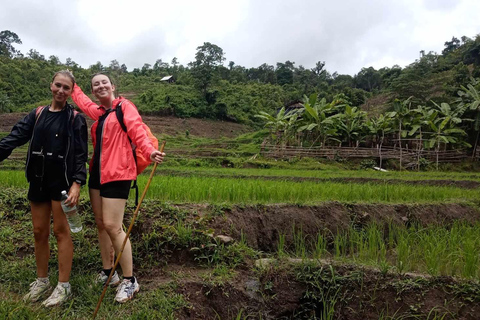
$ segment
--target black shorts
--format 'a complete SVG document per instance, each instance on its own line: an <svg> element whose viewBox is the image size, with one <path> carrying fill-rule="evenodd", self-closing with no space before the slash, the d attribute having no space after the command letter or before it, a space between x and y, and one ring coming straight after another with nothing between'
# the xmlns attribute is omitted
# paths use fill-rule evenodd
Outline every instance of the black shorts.
<svg viewBox="0 0 480 320"><path fill-rule="evenodd" d="M101 184L100 183L98 172L95 174L94 169L90 175L88 185L90 189L100 190L100 196L105 198L124 199L128 199L130 189L132 182L131 180L114 181L109 183Z"/></svg>
<svg viewBox="0 0 480 320"><path fill-rule="evenodd" d="M64 179L58 179L54 181L46 179L42 181L38 180L32 180L29 187L28 194L28 200L35 202L48 202L52 200L59 201L61 200L61 193L64 189L68 193L69 189L68 185Z"/></svg>

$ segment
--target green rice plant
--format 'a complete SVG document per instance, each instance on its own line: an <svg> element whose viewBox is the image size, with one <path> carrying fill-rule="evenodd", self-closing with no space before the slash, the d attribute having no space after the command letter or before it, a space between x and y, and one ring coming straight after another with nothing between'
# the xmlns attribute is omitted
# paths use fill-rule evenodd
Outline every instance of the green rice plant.
<svg viewBox="0 0 480 320"><path fill-rule="evenodd" d="M352 178L372 178L387 182L393 179L406 181L410 180L414 181L421 180L463 180L480 181L480 173L470 172L423 172L395 171L378 173L378 171L348 170L337 168L333 169L309 170L294 167L290 163L288 168L283 169L275 168L266 169L238 168L202 167L185 167L180 166L170 167L167 160L162 167L169 168L162 171L174 175L187 173L191 175L229 176L246 178L250 176L283 177L296 177L325 179Z"/></svg>
<svg viewBox="0 0 480 320"><path fill-rule="evenodd" d="M306 237L303 233L302 227L296 228L294 223L293 225L292 230L293 241L294 247L294 253L297 258L306 258Z"/></svg>
<svg viewBox="0 0 480 320"><path fill-rule="evenodd" d="M280 258L282 258L286 256L287 254L285 248L286 250L285 235L286 234L281 233L280 232L279 237L277 244L277 256Z"/></svg>
<svg viewBox="0 0 480 320"><path fill-rule="evenodd" d="M337 233L334 238L334 247L335 251L334 255L335 259L338 259L345 258L347 254L348 236L345 232L337 232Z"/></svg>
<svg viewBox="0 0 480 320"><path fill-rule="evenodd" d="M291 181L272 181L252 178L252 179L222 178L195 176L186 177L176 176L162 176L154 178L147 194L147 198L164 201L198 203L320 203L326 201L336 201L391 202L396 203L461 201L476 201L480 196L480 189L464 189L453 187L403 185L395 185L395 192L390 192L388 184L364 183L350 183L347 188L343 183L326 181L319 183L312 181L295 182ZM22 171L0 171L0 179L3 187L12 187L26 189L28 185ZM139 175L138 180L140 188L144 187L148 179L147 175ZM85 187L82 191L82 198L89 198Z"/></svg>
<svg viewBox="0 0 480 320"><path fill-rule="evenodd" d="M177 242L179 246L188 247L192 242L193 244L193 234L194 232L191 225L183 221L177 221L176 225L175 226L175 230L177 238Z"/></svg>
<svg viewBox="0 0 480 320"><path fill-rule="evenodd" d="M426 270L430 275L435 276L439 275L442 267L448 259L447 240L446 242L445 236L440 229L436 228L427 228L426 231L422 233L422 240L420 243L424 249L423 251L424 253Z"/></svg>
<svg viewBox="0 0 480 320"><path fill-rule="evenodd" d="M465 234L465 238L461 244L461 256L463 264L461 271L462 277L469 278L478 278L478 272L480 250L479 247L480 244L478 239L479 235L477 230L477 232L469 232Z"/></svg>
<svg viewBox="0 0 480 320"><path fill-rule="evenodd" d="M327 254L327 241L323 234L319 232L317 235L316 240L314 244L313 257L316 259L321 259L326 252Z"/></svg>
<svg viewBox="0 0 480 320"><path fill-rule="evenodd" d="M408 231L403 228L392 228L392 235L395 231L396 245L396 268L399 273L404 273L405 271L410 269L410 265L411 247L409 239L409 235Z"/></svg>

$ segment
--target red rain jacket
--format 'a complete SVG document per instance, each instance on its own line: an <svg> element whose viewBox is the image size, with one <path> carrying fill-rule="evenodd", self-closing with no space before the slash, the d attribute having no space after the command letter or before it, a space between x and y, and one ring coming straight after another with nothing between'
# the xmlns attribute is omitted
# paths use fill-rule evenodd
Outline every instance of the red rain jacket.
<svg viewBox="0 0 480 320"><path fill-rule="evenodd" d="M142 126L142 120L135 105L129 100L119 97L113 101L112 107L115 109L119 102L123 101L121 107L123 112L125 125L127 129L128 137L122 129L117 119L115 112L111 112L106 118L104 123L100 151L100 183L102 184L114 181L127 180L135 180L137 176L137 171L136 164L134 159L131 145L128 139L129 136L132 141L147 159L155 149ZM72 99L81 110L88 116L95 121L91 128L91 133L94 149L96 144L96 129L98 124L97 120L106 112L105 106L99 106L83 93L79 86L75 85L72 94ZM90 171L93 166L93 156L90 162Z"/></svg>

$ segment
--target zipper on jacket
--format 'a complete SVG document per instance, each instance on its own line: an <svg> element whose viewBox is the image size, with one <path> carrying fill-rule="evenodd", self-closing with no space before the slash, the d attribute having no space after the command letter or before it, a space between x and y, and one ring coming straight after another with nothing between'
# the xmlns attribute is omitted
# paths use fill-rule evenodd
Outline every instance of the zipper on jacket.
<svg viewBox="0 0 480 320"><path fill-rule="evenodd" d="M72 139L72 135L70 133L68 129L68 125L70 121L68 121L67 124L67 132L69 132L68 137L67 145L67 149L64 158L64 169L66 182L69 187L70 185L68 180L67 171L67 160L69 152L71 139ZM70 110L69 109L71 116L75 117L74 116L74 113ZM75 119L73 119L72 124L72 129L74 123L73 123ZM68 119L70 118L69 116Z"/></svg>
<svg viewBox="0 0 480 320"><path fill-rule="evenodd" d="M29 162L31 157L30 156L32 143L34 139L35 131L36 126L42 114L47 106L44 106L38 115L38 118L37 115L35 121L34 126L32 132L32 137L31 137L28 149L27 155L26 170L26 175L28 181L28 174L27 174Z"/></svg>
<svg viewBox="0 0 480 320"><path fill-rule="evenodd" d="M103 136L106 124L107 118L108 120L108 116L107 114L103 123L102 128L100 139L101 140L96 142L99 143L100 143L99 148L99 153L98 157L99 165L99 176L100 186L102 183L101 177L102 179L101 172L101 158L102 152ZM110 114L112 113L111 111Z"/></svg>

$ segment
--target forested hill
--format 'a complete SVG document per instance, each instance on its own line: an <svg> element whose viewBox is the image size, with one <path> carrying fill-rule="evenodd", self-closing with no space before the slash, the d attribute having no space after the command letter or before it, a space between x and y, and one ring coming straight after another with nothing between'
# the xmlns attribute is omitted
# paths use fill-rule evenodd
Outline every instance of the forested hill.
<svg viewBox="0 0 480 320"><path fill-rule="evenodd" d="M480 35L473 39L466 37L445 42L445 47L441 54L421 51L418 59L405 68L397 66L381 68L377 70L372 67L362 68L354 77L327 71L328 62L319 61L312 69L297 65L292 61L279 62L275 66L266 64L251 68L247 68L226 60L223 50L216 45L207 42L197 48L195 60L185 66L178 63L175 57L169 64L159 59L152 65L146 62L143 67L128 71L127 66L114 59L107 67L99 63L83 69L69 57L64 63L53 55L47 58L33 48L26 54L15 49L15 45L21 43L20 36L11 31L0 31L0 112L27 111L40 104L47 103L51 99L48 87L54 72L67 68L73 71L78 83L85 91L89 91L89 81L92 74L99 72L108 72L116 83L120 93L133 100L141 112L146 113L228 120L248 124L254 124L260 121L256 116L261 110L271 114L292 101L302 100L304 96L317 93L319 97L331 101L340 98L351 106L357 106L369 112L388 109L395 99L402 101L410 97L415 103L428 104L430 100L450 103L459 98L457 93L461 86L467 86L473 78L480 78ZM172 83L161 81L162 77L171 75L176 81Z"/></svg>

